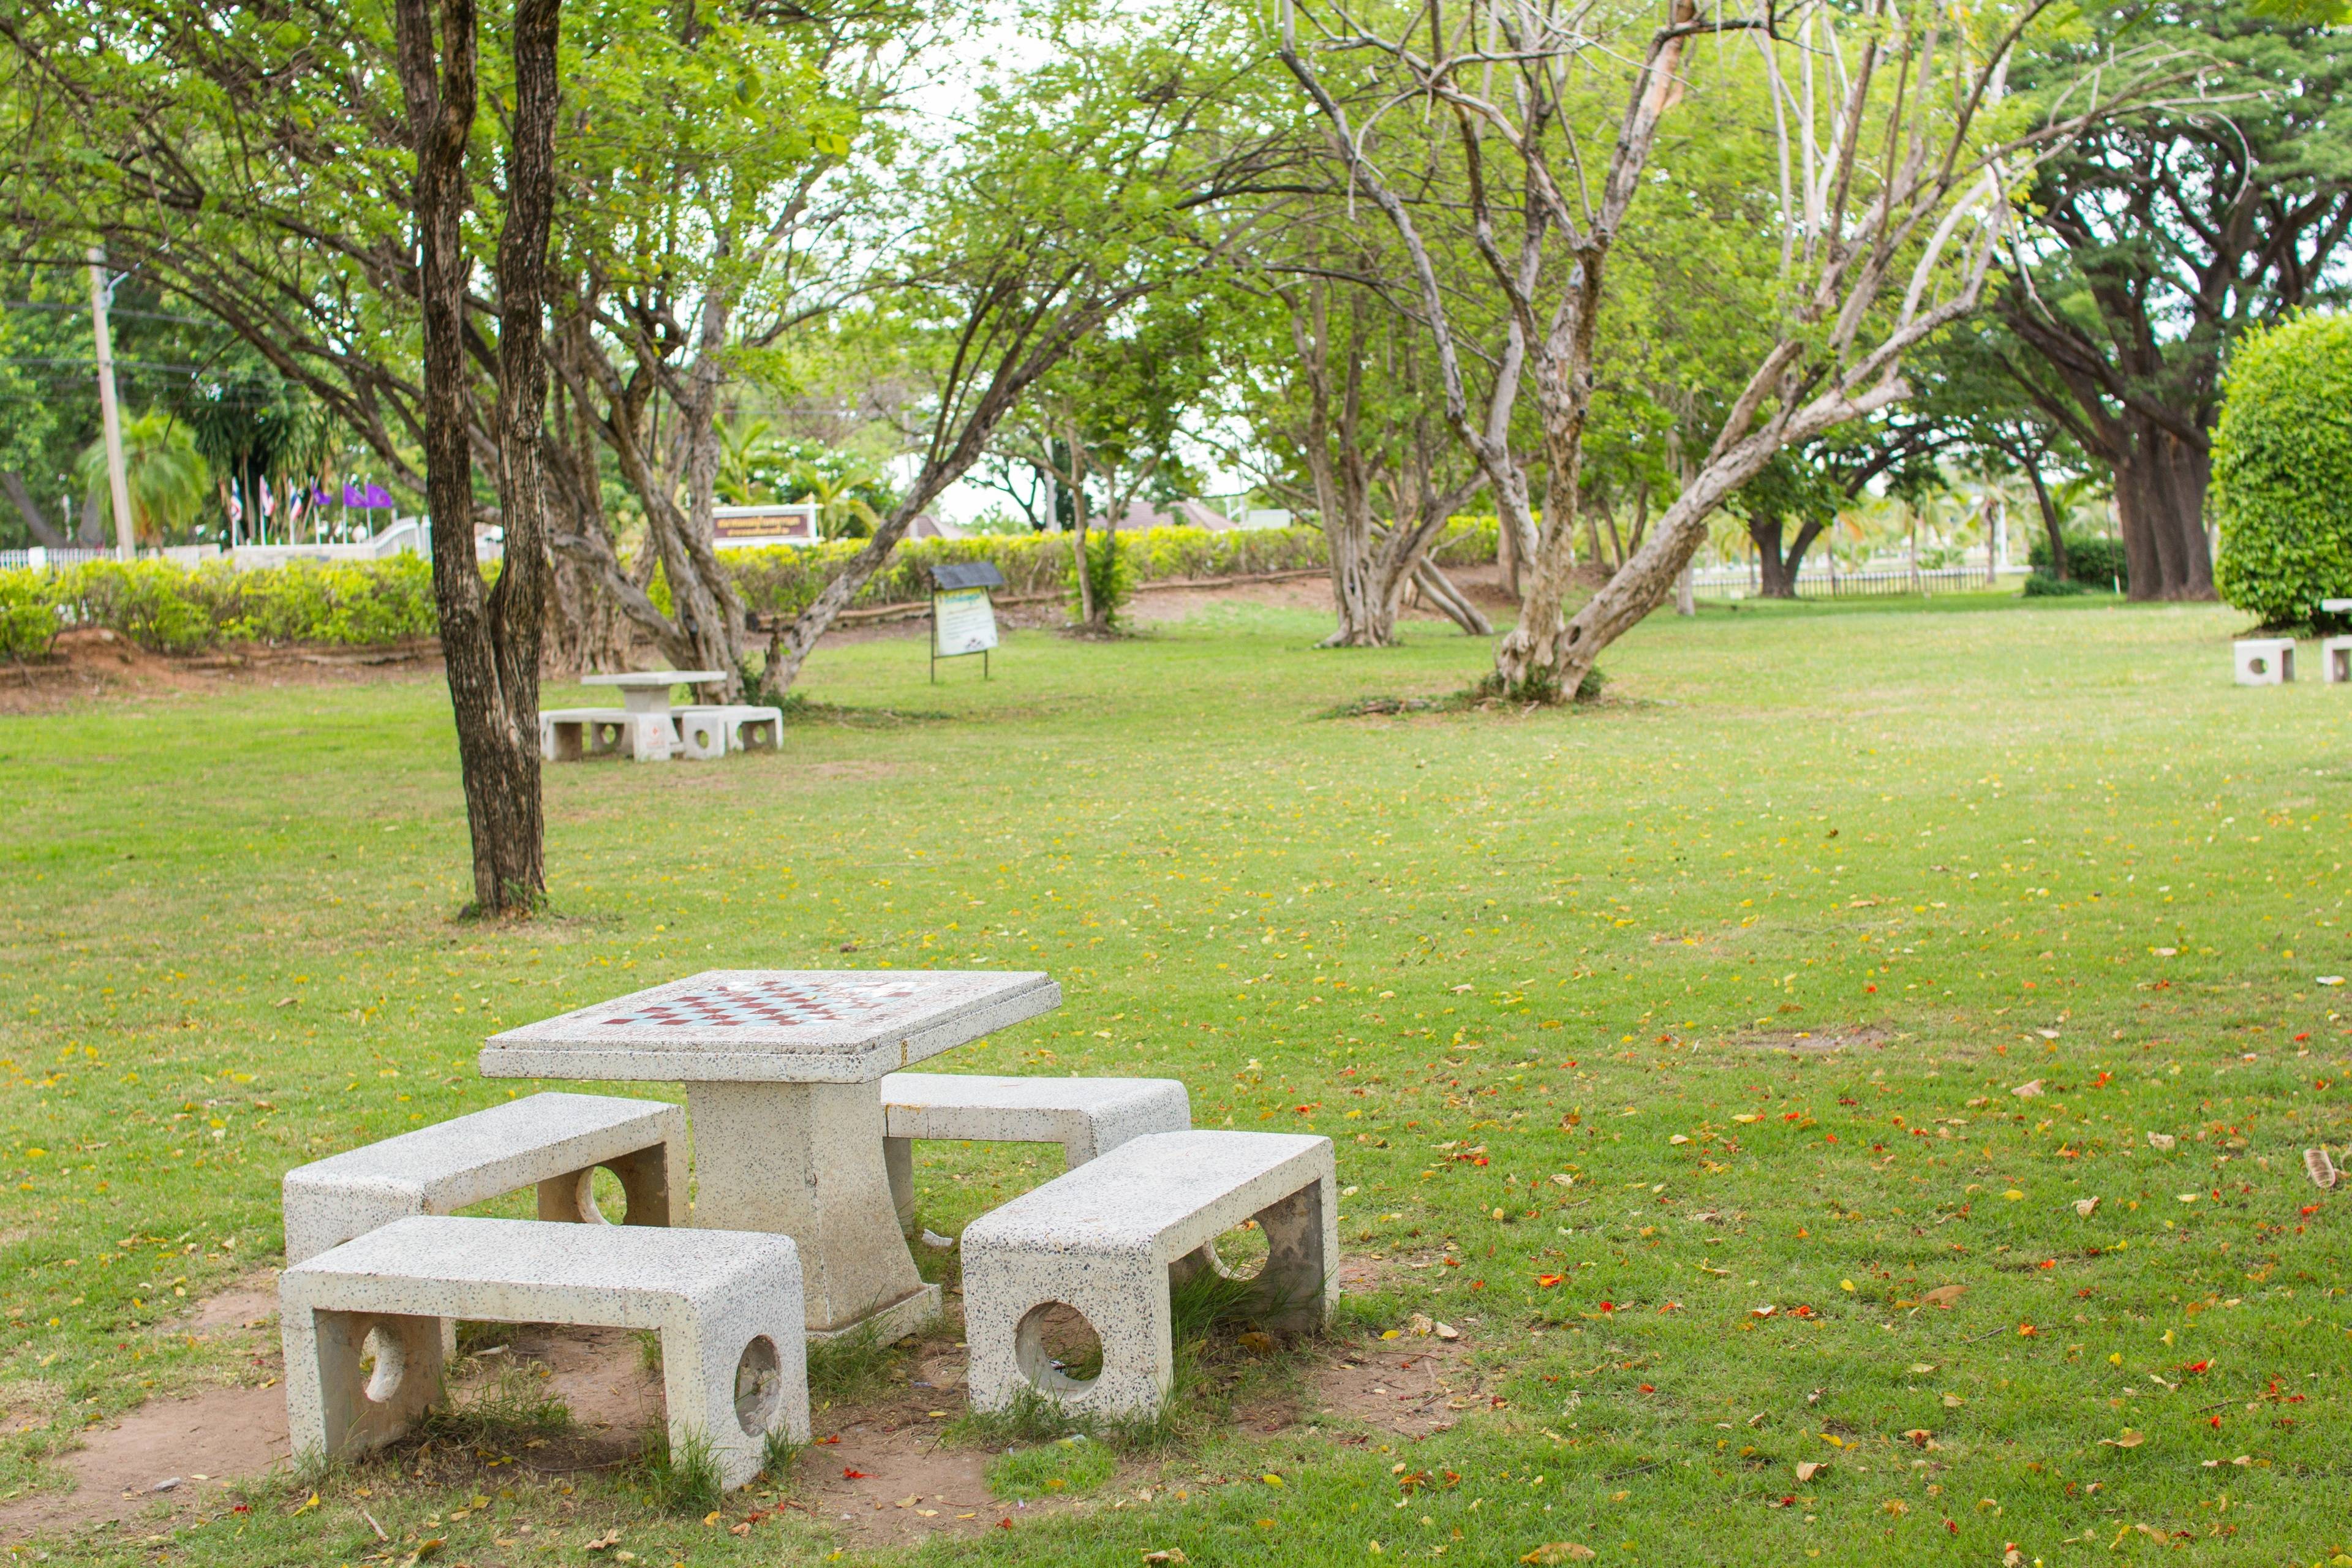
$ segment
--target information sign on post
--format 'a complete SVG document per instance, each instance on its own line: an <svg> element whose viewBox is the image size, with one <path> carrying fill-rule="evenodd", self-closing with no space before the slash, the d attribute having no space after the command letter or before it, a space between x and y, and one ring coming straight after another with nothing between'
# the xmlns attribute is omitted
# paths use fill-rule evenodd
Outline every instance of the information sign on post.
<svg viewBox="0 0 2352 1568"><path fill-rule="evenodd" d="M929 570L932 580L930 673L935 684L939 659L978 654L983 658L983 679L989 679L989 653L999 642L990 590L1004 584L1001 573L992 563L940 563Z"/></svg>

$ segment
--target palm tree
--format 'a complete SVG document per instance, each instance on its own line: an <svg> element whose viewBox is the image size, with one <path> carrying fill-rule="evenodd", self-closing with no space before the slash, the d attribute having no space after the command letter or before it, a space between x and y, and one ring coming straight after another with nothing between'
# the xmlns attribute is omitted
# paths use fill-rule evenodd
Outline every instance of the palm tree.
<svg viewBox="0 0 2352 1568"><path fill-rule="evenodd" d="M830 474L814 465L804 464L793 470L793 482L802 492L801 499L815 502L818 531L822 538L868 537L882 521L878 512L856 491L880 486L883 478L877 471L863 466L840 465Z"/></svg>
<svg viewBox="0 0 2352 1568"><path fill-rule="evenodd" d="M121 431L134 532L140 543L168 543L186 533L203 506L210 486L209 469L188 426L163 411L151 409L128 423ZM77 473L93 504L103 509L109 484L103 439L89 444L78 459Z"/></svg>

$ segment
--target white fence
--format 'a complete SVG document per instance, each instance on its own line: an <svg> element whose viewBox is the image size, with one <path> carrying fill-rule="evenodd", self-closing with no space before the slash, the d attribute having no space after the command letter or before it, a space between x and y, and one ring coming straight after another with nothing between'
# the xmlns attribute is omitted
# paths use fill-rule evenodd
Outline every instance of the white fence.
<svg viewBox="0 0 2352 1568"><path fill-rule="evenodd" d="M370 539L342 542L240 545L227 550L215 544L140 549L139 560L164 560L188 568L223 560L240 571L279 567L292 561L373 561L405 553L430 553L430 526L424 519L401 519ZM113 548L35 546L26 550L0 550L0 570L63 570L90 563L119 559ZM478 554L483 560L496 560L502 554L502 545L495 532L478 539Z"/></svg>
<svg viewBox="0 0 2352 1568"><path fill-rule="evenodd" d="M1980 563L1913 571L1906 566L1879 563L1854 571L1808 563L1797 578L1798 596L1827 598L1914 595L1971 591L2018 584L2028 573L2024 565L2005 566L1990 574ZM1719 599L1742 599L1760 596L1760 580L1753 567L1704 569L1692 573L1694 595Z"/></svg>

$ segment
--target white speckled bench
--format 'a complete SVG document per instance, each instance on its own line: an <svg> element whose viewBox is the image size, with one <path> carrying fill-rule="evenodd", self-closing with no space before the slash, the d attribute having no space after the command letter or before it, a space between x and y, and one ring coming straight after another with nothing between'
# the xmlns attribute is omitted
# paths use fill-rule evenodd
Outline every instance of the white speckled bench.
<svg viewBox="0 0 2352 1568"><path fill-rule="evenodd" d="M1335 1295L1337 1261L1335 1159L1330 1140L1322 1136L1202 1130L1142 1135L974 1220L961 1234L971 1405L977 1410L1003 1410L1028 1389L1072 1411L1108 1415L1148 1415L1160 1406L1173 1378L1171 1270L1199 1267L1221 1234L1254 1217L1265 1235L1269 1251L1246 1307L1263 1326L1276 1331L1312 1331L1326 1322ZM1052 1365L1041 1339L1045 1322L1057 1306L1086 1318L1102 1345L1102 1370L1091 1381L1074 1380Z"/></svg>
<svg viewBox="0 0 2352 1568"><path fill-rule="evenodd" d="M769 1432L804 1442L809 1435L801 1267L791 1238L761 1233L625 1227L593 1228L459 1215L404 1218L287 1268L280 1278L281 1328L292 1451L299 1458L340 1458L394 1441L442 1395L443 1348L436 1324L454 1318L648 1329L659 1332L671 1453L679 1455L696 1436L707 1441L726 1488L739 1487L759 1473Z"/></svg>
<svg viewBox="0 0 2352 1568"><path fill-rule="evenodd" d="M543 1220L602 1221L590 1185L597 1167L613 1171L628 1198L625 1223L635 1226L679 1225L684 1218L686 1121L681 1107L663 1101L547 1091L500 1104L296 1168L286 1174L282 1185L287 1258L294 1264L390 1222L411 1215L450 1213L536 1184L539 1216Z"/></svg>
<svg viewBox="0 0 2352 1568"><path fill-rule="evenodd" d="M625 754L639 762L669 760L677 734L666 715L651 715L611 709L543 710L539 716L541 756L547 763Z"/></svg>
<svg viewBox="0 0 2352 1568"><path fill-rule="evenodd" d="M729 751L781 750L782 716L781 709L753 705L696 705L672 710L678 744L689 759L703 760L722 756Z"/></svg>
<svg viewBox="0 0 2352 1568"><path fill-rule="evenodd" d="M1185 1130L1191 1125L1188 1090L1178 1080L1155 1079L1040 1078L897 1072L884 1076L879 1086L886 1119L885 1159L894 1202L902 1228L913 1224L912 1140L1058 1142L1064 1147L1066 1167L1076 1168L1141 1134Z"/></svg>

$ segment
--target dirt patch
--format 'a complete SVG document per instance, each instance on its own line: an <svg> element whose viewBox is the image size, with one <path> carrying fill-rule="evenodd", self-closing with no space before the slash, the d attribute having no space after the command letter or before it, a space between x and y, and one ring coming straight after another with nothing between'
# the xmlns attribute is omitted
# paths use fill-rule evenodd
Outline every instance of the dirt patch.
<svg viewBox="0 0 2352 1568"><path fill-rule="evenodd" d="M191 1313L171 1326L172 1331L228 1329L253 1330L270 1328L276 1321L278 1310L278 1274L276 1269L262 1269L236 1282L230 1289L200 1300Z"/></svg>
<svg viewBox="0 0 2352 1568"><path fill-rule="evenodd" d="M1443 1340L1433 1324L1426 1334L1405 1331L1397 1339L1339 1351L1332 1363L1316 1372L1311 1384L1312 1406L1321 1415L1354 1420L1414 1441L1452 1428L1466 1413L1490 1405L1475 1368L1471 1363L1468 1340Z"/></svg>
<svg viewBox="0 0 2352 1568"><path fill-rule="evenodd" d="M937 1534L970 1538L1057 1514L1121 1508L1160 1488L1158 1464L1127 1464L1103 1486L1078 1496L1010 1502L992 1498L985 1476L993 1450L950 1445L944 1432L967 1411L966 1360L951 1314L939 1329L895 1357L880 1393L814 1413L814 1441L801 1455L786 1506L821 1523L860 1552L916 1548ZM401 1468L429 1487L474 1485L489 1459L547 1477L632 1464L666 1416L661 1379L638 1334L624 1330L520 1324L495 1330L451 1369L449 1410L423 1442L402 1450ZM290 1450L276 1347L257 1338L254 1374L268 1381L152 1403L82 1435L83 1447L58 1461L76 1487L0 1507L0 1543L133 1520L161 1528L220 1502L223 1488L283 1469ZM1398 1338L1328 1346L1306 1367L1297 1391L1234 1412L1236 1425L1265 1434L1286 1430L1305 1417L1333 1417L1412 1440L1444 1431L1490 1402L1470 1361L1472 1334L1450 1341L1433 1319L1402 1323ZM169 1331L267 1331L275 1321L274 1275L265 1269L196 1304ZM520 1436L513 1425L469 1428L468 1418L496 1416L558 1400L571 1415L570 1426ZM1342 1265L1341 1288L1353 1294L1381 1289L1400 1277L1392 1261L1356 1258Z"/></svg>
<svg viewBox="0 0 2352 1568"><path fill-rule="evenodd" d="M845 1545L865 1552L919 1546L935 1535L971 1536L1087 1506L1085 1498L1009 1503L992 1498L984 1480L990 1451L945 1446L940 1436L949 1423L966 1413L965 1356L950 1341L927 1340L910 1355L888 1393L868 1402L821 1411L813 1417L815 1439L796 1468L793 1490L811 1516L838 1533Z"/></svg>
<svg viewBox="0 0 2352 1568"><path fill-rule="evenodd" d="M155 1401L83 1435L84 1447L58 1461L77 1484L71 1492L45 1493L0 1510L0 1542L137 1517L177 1516L215 1502L228 1482L257 1477L285 1463L289 1454L283 1389L273 1378L267 1386L217 1388L189 1398Z"/></svg>
<svg viewBox="0 0 2352 1568"><path fill-rule="evenodd" d="M1894 1038L1890 1032L1874 1026L1858 1025L1811 1031L1762 1032L1734 1037L1727 1043L1743 1051L1761 1051L1798 1055L1823 1055L1849 1049L1883 1048Z"/></svg>

